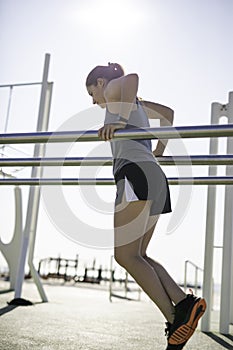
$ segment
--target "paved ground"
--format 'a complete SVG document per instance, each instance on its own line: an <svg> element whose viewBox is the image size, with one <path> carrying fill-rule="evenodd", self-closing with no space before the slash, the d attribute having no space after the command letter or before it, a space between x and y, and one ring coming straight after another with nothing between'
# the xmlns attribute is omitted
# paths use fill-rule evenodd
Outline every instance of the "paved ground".
<svg viewBox="0 0 233 350"><path fill-rule="evenodd" d="M115 350L166 350L166 340L164 334L164 320L157 309L147 298L143 297L141 301L128 301L116 298L109 302L107 287L91 286L78 284L66 286L59 284L44 284L46 293L49 299L49 303L41 303L36 287L30 282L25 282L22 296L33 302L34 306L22 306L16 307L7 305L7 301L13 300L14 296L12 292L4 292L8 287L8 283L0 281L0 350ZM233 349L233 336L224 336L215 332L208 335L197 330L186 346L186 350L208 350ZM212 326L217 329L217 324Z"/></svg>

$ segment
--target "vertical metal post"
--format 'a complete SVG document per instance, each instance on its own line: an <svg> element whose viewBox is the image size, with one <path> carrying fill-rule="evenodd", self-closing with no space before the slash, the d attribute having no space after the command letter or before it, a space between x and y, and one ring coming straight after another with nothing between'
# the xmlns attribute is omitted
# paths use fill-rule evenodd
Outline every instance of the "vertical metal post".
<svg viewBox="0 0 233 350"><path fill-rule="evenodd" d="M35 246L36 236L36 231L39 211L40 197L40 186L34 186L34 208L35 218L31 220L30 236L29 245L29 251L28 262L30 269L31 274L38 289L40 295L43 301L48 301L44 291L39 275L35 267L33 262ZM42 123L39 127L44 131L48 130L48 126L50 110L53 84L51 83L47 83L47 88L45 91L45 99L41 103L42 106L41 115L43 112L43 116L38 120L42 119ZM45 145L38 144L38 149L35 148L34 157L44 157L45 153ZM33 167L32 172L32 177L34 168L35 172L34 176L37 177L42 178L43 168L41 167Z"/></svg>
<svg viewBox="0 0 233 350"><path fill-rule="evenodd" d="M7 131L9 121L10 111L11 105L12 95L13 89L13 85L11 85L10 88L8 101L7 112L5 124L4 129L4 133L8 132Z"/></svg>
<svg viewBox="0 0 233 350"><path fill-rule="evenodd" d="M198 268L199 267L195 266L195 285L194 283L195 287L195 293L197 296L198 284Z"/></svg>
<svg viewBox="0 0 233 350"><path fill-rule="evenodd" d="M230 268L231 268L230 272L230 276L229 276L231 281L229 295L230 293L230 301L231 299L229 310L230 308L230 324L233 324L233 236L233 232L232 230L232 234L231 239L232 237L231 246L231 253ZM230 122L233 123L233 92L231 92L230 91L229 96L228 115ZM232 213L230 213L230 216L232 216Z"/></svg>
<svg viewBox="0 0 233 350"><path fill-rule="evenodd" d="M39 291L40 294L43 301L48 301L44 291L37 272L33 265L32 260L33 256L37 224L39 207L40 197L40 187L31 186L29 192L28 204L27 211L26 222L24 230L24 234L17 276L17 279L15 291L15 299L21 296L23 282L24 278L25 262L28 249L29 241L30 239L30 244L29 261L30 271ZM50 100L51 102L52 85L48 90L48 75L50 59L50 55L46 53L45 58L42 85L40 102L38 120L37 127L37 131L47 131L48 125ZM34 157L38 157L43 156L44 150L44 145L36 144L34 148ZM40 167L32 167L31 177L39 177L41 171Z"/></svg>
<svg viewBox="0 0 233 350"><path fill-rule="evenodd" d="M125 289L125 297L127 300L128 290L128 273L129 272L125 271L125 281L124 285Z"/></svg>
<svg viewBox="0 0 233 350"><path fill-rule="evenodd" d="M230 291L231 297L230 314L230 324L233 324L233 300L232 302L233 298L233 248L232 246L231 259L231 270L232 268L231 277L231 287Z"/></svg>
<svg viewBox="0 0 233 350"><path fill-rule="evenodd" d="M5 124L4 129L4 133L8 132L7 131L9 121L10 113L11 105L12 97L13 89L13 85L10 86L8 101L7 111ZM4 156L5 145L3 145L2 148L2 155ZM3 172L3 176L5 177L5 175Z"/></svg>
<svg viewBox="0 0 233 350"><path fill-rule="evenodd" d="M187 288L187 272L188 266L188 262L186 259L185 264L184 279L184 290L186 294Z"/></svg>
<svg viewBox="0 0 233 350"><path fill-rule="evenodd" d="M208 307L202 319L201 326L201 330L205 332L210 331L211 312L212 292L213 270L213 259L214 241L215 221L216 199L216 185L208 185L207 202L206 226L205 247L204 267L203 286L203 297L207 300ZM221 105L218 103L212 103L211 110L211 124L219 124L219 116ZM217 154L218 150L218 138L211 138L210 143L209 154ZM217 176L217 166L209 166L209 176Z"/></svg>
<svg viewBox="0 0 233 350"><path fill-rule="evenodd" d="M113 286L113 258L114 260L113 256L111 256L110 265L110 274L109 289L109 298L110 302L112 302Z"/></svg>
<svg viewBox="0 0 233 350"><path fill-rule="evenodd" d="M225 186L225 199L224 222L223 249L222 264L222 275L221 292L220 315L220 333L227 334L229 333L230 318L232 298L231 286L232 274L232 267L233 259L232 261L233 229L233 186ZM228 123L233 123L233 93L229 93L229 103L227 109ZM228 137L227 142L227 154L233 154L233 137ZM232 166L226 166L226 176L229 176L233 174Z"/></svg>

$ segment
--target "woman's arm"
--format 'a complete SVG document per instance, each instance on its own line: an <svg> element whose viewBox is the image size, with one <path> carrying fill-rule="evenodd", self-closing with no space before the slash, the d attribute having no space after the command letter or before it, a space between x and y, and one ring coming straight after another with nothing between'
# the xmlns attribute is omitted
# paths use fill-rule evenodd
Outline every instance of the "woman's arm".
<svg viewBox="0 0 233 350"><path fill-rule="evenodd" d="M114 124L108 124L99 130L99 137L105 140L110 140L113 136L115 130L121 129L125 128L129 118L131 112L135 107L136 98L137 94L138 86L138 78L137 74L130 74L113 80L109 82L104 95L107 103L107 107L110 113L116 114L118 116Z"/></svg>
<svg viewBox="0 0 233 350"><path fill-rule="evenodd" d="M135 107L136 99L138 88L138 81L139 79L137 74L130 74L122 78L121 85L121 102L119 116L127 121L128 121L131 112Z"/></svg>
<svg viewBox="0 0 233 350"><path fill-rule="evenodd" d="M159 119L160 121L160 126L169 126L173 125L174 115L174 111L170 108L166 106L160 104L147 101L141 101L145 111L146 112L149 119ZM156 149L152 153L156 156L162 156L166 147L168 140L159 141L161 140L159 140L157 144Z"/></svg>

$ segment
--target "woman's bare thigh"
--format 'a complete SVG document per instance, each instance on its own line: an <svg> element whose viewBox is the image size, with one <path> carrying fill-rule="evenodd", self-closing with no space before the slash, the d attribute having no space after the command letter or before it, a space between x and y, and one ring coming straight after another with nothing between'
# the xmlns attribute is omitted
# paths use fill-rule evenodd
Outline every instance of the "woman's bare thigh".
<svg viewBox="0 0 233 350"><path fill-rule="evenodd" d="M124 201L120 204L115 207L114 220L114 227L115 247L127 244L138 239L141 239L145 235L149 217L151 201L147 201L137 200L139 201L126 202Z"/></svg>

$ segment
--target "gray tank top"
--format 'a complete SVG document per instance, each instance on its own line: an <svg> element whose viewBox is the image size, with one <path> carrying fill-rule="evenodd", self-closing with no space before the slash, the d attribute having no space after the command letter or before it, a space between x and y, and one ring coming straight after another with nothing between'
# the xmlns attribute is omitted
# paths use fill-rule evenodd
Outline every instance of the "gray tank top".
<svg viewBox="0 0 233 350"><path fill-rule="evenodd" d="M113 173L114 175L125 165L132 162L138 163L136 162L150 161L157 162L152 152L152 145L151 140L147 139L145 140L111 140L110 142L113 158ZM137 101L137 109L131 112L128 122L125 128L126 129L141 128L150 127L148 118L139 101ZM109 124L116 123L119 119L119 115L111 113L107 109L104 124Z"/></svg>

